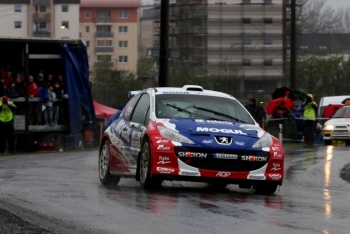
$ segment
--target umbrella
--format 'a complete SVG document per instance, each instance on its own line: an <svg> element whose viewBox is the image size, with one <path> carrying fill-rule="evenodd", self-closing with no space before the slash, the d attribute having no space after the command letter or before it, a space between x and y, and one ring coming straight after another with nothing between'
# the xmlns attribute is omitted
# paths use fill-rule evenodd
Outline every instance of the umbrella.
<svg viewBox="0 0 350 234"><path fill-rule="evenodd" d="M288 88L286 87L282 87L280 88L274 89L276 90L272 93L271 97L272 95L272 99L276 99L279 98L284 97L286 92L290 92L291 94L291 90Z"/></svg>
<svg viewBox="0 0 350 234"><path fill-rule="evenodd" d="M340 103L345 104L346 104L347 101L350 101L350 98L346 98Z"/></svg>
<svg viewBox="0 0 350 234"><path fill-rule="evenodd" d="M343 107L343 104L330 104L326 107L325 107L322 115L323 117L328 118L332 117L335 113L336 111L342 107Z"/></svg>
<svg viewBox="0 0 350 234"><path fill-rule="evenodd" d="M287 98L278 98L276 99L275 99L269 102L266 107L266 113L270 115L272 115L275 108L283 101L285 102L285 106L288 110L292 108L293 107L293 103L291 99Z"/></svg>
<svg viewBox="0 0 350 234"><path fill-rule="evenodd" d="M292 92L293 95L297 94L299 99L303 101L303 102L305 101L308 94L304 91L299 89L293 89Z"/></svg>

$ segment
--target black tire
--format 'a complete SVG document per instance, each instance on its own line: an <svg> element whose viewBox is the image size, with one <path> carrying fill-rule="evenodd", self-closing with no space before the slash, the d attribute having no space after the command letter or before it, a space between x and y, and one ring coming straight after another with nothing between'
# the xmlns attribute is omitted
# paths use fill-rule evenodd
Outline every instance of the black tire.
<svg viewBox="0 0 350 234"><path fill-rule="evenodd" d="M120 179L120 177L118 176L113 176L110 174L109 167L109 148L108 141L105 141L100 151L99 156L98 169L100 182L104 185L107 185L112 183L116 185L119 183Z"/></svg>
<svg viewBox="0 0 350 234"><path fill-rule="evenodd" d="M212 183L208 183L208 189L213 190L221 190L226 188L228 184L224 182L214 182Z"/></svg>
<svg viewBox="0 0 350 234"><path fill-rule="evenodd" d="M350 140L345 140L345 145L348 146L350 145Z"/></svg>
<svg viewBox="0 0 350 234"><path fill-rule="evenodd" d="M155 189L161 187L162 181L163 180L152 178L151 177L150 171L151 163L151 150L149 141L146 138L143 143L141 149L140 159L139 170L140 184L143 189Z"/></svg>
<svg viewBox="0 0 350 234"><path fill-rule="evenodd" d="M276 184L261 184L254 186L254 187L257 193L262 194L273 194L276 190L278 185Z"/></svg>
<svg viewBox="0 0 350 234"><path fill-rule="evenodd" d="M332 140L324 140L324 144L327 145L331 145L332 144Z"/></svg>

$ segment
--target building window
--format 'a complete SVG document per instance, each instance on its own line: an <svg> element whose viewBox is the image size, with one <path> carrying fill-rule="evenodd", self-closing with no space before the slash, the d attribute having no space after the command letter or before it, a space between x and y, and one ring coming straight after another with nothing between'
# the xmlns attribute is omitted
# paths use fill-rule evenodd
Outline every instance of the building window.
<svg viewBox="0 0 350 234"><path fill-rule="evenodd" d="M119 33L127 33L128 31L128 27L126 26L119 26Z"/></svg>
<svg viewBox="0 0 350 234"><path fill-rule="evenodd" d="M36 5L34 6L34 10L36 13L40 13L47 12L47 6L45 5Z"/></svg>
<svg viewBox="0 0 350 234"><path fill-rule="evenodd" d="M242 65L245 66L251 66L251 59L243 59L242 61Z"/></svg>
<svg viewBox="0 0 350 234"><path fill-rule="evenodd" d="M69 22L67 21L62 21L61 25L61 29L69 29Z"/></svg>
<svg viewBox="0 0 350 234"><path fill-rule="evenodd" d="M128 46L128 41L119 41L119 47L122 48L127 48Z"/></svg>
<svg viewBox="0 0 350 234"><path fill-rule="evenodd" d="M22 10L22 5L14 5L14 12L21 12Z"/></svg>
<svg viewBox="0 0 350 234"><path fill-rule="evenodd" d="M242 0L242 3L245 4L250 4L251 2L251 0Z"/></svg>
<svg viewBox="0 0 350 234"><path fill-rule="evenodd" d="M119 11L118 13L118 17L121 18L128 18L128 12L126 11Z"/></svg>
<svg viewBox="0 0 350 234"><path fill-rule="evenodd" d="M245 24L251 24L251 18L242 18L242 23Z"/></svg>
<svg viewBox="0 0 350 234"><path fill-rule="evenodd" d="M46 29L47 27L47 22L43 21L39 22L38 23L39 29Z"/></svg>
<svg viewBox="0 0 350 234"><path fill-rule="evenodd" d="M264 4L272 4L272 0L264 0Z"/></svg>
<svg viewBox="0 0 350 234"><path fill-rule="evenodd" d="M272 66L273 64L273 60L271 59L264 59L264 66Z"/></svg>
<svg viewBox="0 0 350 234"><path fill-rule="evenodd" d="M97 46L112 46L112 40L98 40L97 42Z"/></svg>
<svg viewBox="0 0 350 234"><path fill-rule="evenodd" d="M319 50L327 50L327 46L319 46Z"/></svg>
<svg viewBox="0 0 350 234"><path fill-rule="evenodd" d="M62 12L68 12L69 10L69 6L67 5L62 5Z"/></svg>
<svg viewBox="0 0 350 234"><path fill-rule="evenodd" d="M97 55L97 61L111 61L112 59L112 55Z"/></svg>
<svg viewBox="0 0 350 234"><path fill-rule="evenodd" d="M127 63L128 61L128 56L119 56L119 63Z"/></svg>
<svg viewBox="0 0 350 234"><path fill-rule="evenodd" d="M273 24L273 19L271 18L264 18L264 24Z"/></svg>
<svg viewBox="0 0 350 234"><path fill-rule="evenodd" d="M251 45L251 39L243 39L243 44L244 46L248 46Z"/></svg>
<svg viewBox="0 0 350 234"><path fill-rule="evenodd" d="M90 47L90 41L86 41L86 47Z"/></svg>
<svg viewBox="0 0 350 234"><path fill-rule="evenodd" d="M273 45L273 40L271 39L266 39L265 37L264 42L265 47L267 44L268 46Z"/></svg>
<svg viewBox="0 0 350 234"><path fill-rule="evenodd" d="M85 28L85 32L89 33L90 31L90 26L86 26Z"/></svg>
<svg viewBox="0 0 350 234"><path fill-rule="evenodd" d="M85 11L85 18L90 18L90 11Z"/></svg>
<svg viewBox="0 0 350 234"><path fill-rule="evenodd" d="M14 27L17 28L22 28L22 22L20 21L15 21L14 23Z"/></svg>

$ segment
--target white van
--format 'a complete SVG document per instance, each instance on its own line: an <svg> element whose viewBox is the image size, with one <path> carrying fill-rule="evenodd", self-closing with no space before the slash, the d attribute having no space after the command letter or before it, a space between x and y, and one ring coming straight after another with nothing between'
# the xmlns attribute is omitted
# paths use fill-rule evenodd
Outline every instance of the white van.
<svg viewBox="0 0 350 234"><path fill-rule="evenodd" d="M318 107L318 117L322 117L322 115L324 108L328 106L330 104L335 104L342 103L346 98L350 98L350 95L345 95L341 96L334 96L322 97L320 100Z"/></svg>

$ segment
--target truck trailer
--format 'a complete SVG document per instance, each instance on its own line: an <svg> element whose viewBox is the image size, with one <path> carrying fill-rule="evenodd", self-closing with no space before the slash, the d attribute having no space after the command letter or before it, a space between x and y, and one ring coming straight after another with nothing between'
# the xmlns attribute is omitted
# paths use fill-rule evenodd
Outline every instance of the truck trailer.
<svg viewBox="0 0 350 234"><path fill-rule="evenodd" d="M34 151L38 150L43 151L61 151L78 148L82 148L87 144L93 144L94 140L94 133L96 130L96 120L89 78L89 71L87 50L84 42L80 39L73 40L65 39L37 38L0 38L0 69L4 70L9 69L14 73L18 73L23 77L24 87L24 96L10 99L14 102L23 107L23 114L15 114L14 122L16 137L16 145L17 151ZM43 101L41 97L28 98L28 76L32 75L35 79L39 73L43 73L45 77L49 74L64 76L65 88L65 99L60 100L63 111L65 122L54 126L41 124L37 125L32 125L28 111L29 106Z"/></svg>

